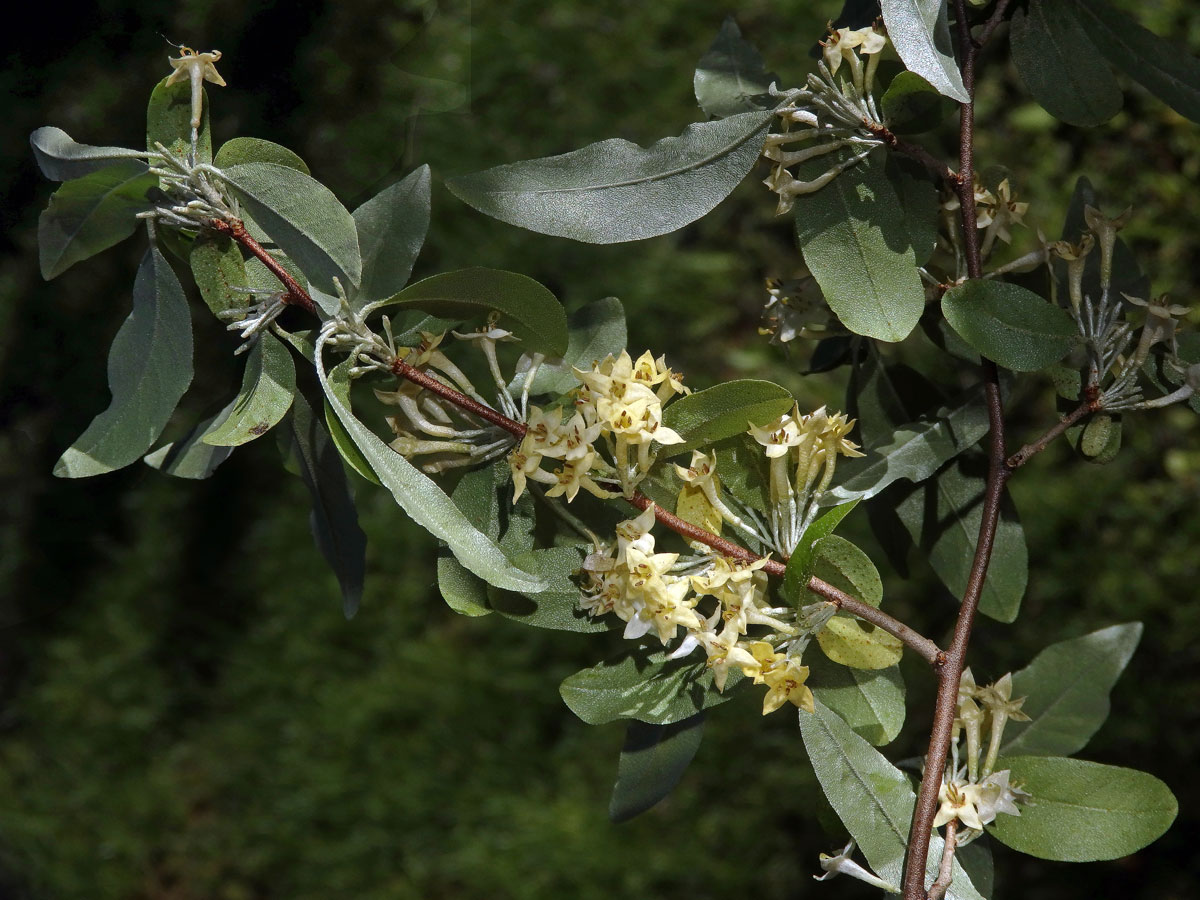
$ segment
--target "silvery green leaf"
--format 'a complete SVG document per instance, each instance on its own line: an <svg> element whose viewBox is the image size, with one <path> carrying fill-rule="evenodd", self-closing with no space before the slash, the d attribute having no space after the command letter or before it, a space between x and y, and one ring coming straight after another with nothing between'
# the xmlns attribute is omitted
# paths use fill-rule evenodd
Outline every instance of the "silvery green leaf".
<svg viewBox="0 0 1200 900"><path fill-rule="evenodd" d="M872 497L897 480L903 478L918 483L931 476L940 466L977 442L987 433L989 426L981 392L977 389L972 389L936 411L896 430L891 439L881 446L868 448L866 459L841 464L851 471L849 478L828 492L829 505Z"/></svg>
<svg viewBox="0 0 1200 900"><path fill-rule="evenodd" d="M337 277L348 292L359 284L362 265L354 220L329 189L296 169L274 163L254 162L237 164L222 170L224 178L250 212L255 221L300 269L316 289L328 294L337 294L332 280Z"/></svg>
<svg viewBox="0 0 1200 900"><path fill-rule="evenodd" d="M241 390L235 401L228 417L211 430L203 439L205 443L216 446L237 446L248 442L264 434L282 419L291 405L295 392L295 369L290 352L272 333L262 334L248 353Z"/></svg>
<svg viewBox="0 0 1200 900"><path fill-rule="evenodd" d="M143 259L136 276L133 291L133 309L120 328L110 348L108 360L108 381L112 396L111 405L94 419L87 429L59 459L53 473L59 477L84 477L112 471L138 460L160 435L192 379L192 337L190 316L183 290L166 259L153 246Z"/></svg>
<svg viewBox="0 0 1200 900"><path fill-rule="evenodd" d="M954 331L983 356L1012 371L1035 371L1057 362L1068 353L1077 337L1077 326L1067 311L1046 301L1033 292L1014 284L991 280L971 279L947 291L942 300L942 312Z"/></svg>
<svg viewBox="0 0 1200 900"><path fill-rule="evenodd" d="M223 169L237 164L257 162L262 163L272 163L294 169L306 175L312 175L306 163L299 156L289 149L273 142L251 137L238 137L224 143L217 152L213 162L216 167Z"/></svg>
<svg viewBox="0 0 1200 900"><path fill-rule="evenodd" d="M796 400L786 388L769 381L752 379L739 379L677 398L664 408L663 425L673 429L684 439L684 443L664 446L662 457L676 456L748 431L751 424L764 426L792 411Z"/></svg>
<svg viewBox="0 0 1200 900"><path fill-rule="evenodd" d="M1011 19L1010 34L1013 62L1025 86L1041 106L1058 119L1073 125L1092 126L1106 122L1120 110L1123 102L1122 93L1108 66L1080 23L1073 3L1062 3L1051 0L1031 0L1028 10L1016 9Z"/></svg>
<svg viewBox="0 0 1200 900"><path fill-rule="evenodd" d="M191 85L186 79L168 86L166 77L153 89L147 110L147 149L154 150L156 143L161 143L177 158L187 160L191 151ZM202 90L202 113L197 142L197 163L210 163L212 159L211 133L209 126L209 103L207 92Z"/></svg>
<svg viewBox="0 0 1200 900"><path fill-rule="evenodd" d="M898 666L875 670L853 668L835 663L820 653L808 653L804 659L810 670L807 682L817 699L841 717L856 733L878 747L887 744L897 736L905 720L905 685Z"/></svg>
<svg viewBox="0 0 1200 900"><path fill-rule="evenodd" d="M146 194L157 186L157 178L149 173L146 164L128 159L62 184L54 193L47 208L41 213L38 223L39 260L42 276L49 281L74 264L113 246L133 233L138 223L136 215L153 207Z"/></svg>
<svg viewBox="0 0 1200 900"><path fill-rule="evenodd" d="M822 788L835 811L877 875L898 887L901 882L910 826L916 799L907 777L818 699L813 714L799 712L800 727L808 755ZM945 897L955 900L984 900L956 858L954 865L953 881ZM940 863L942 840L936 834L931 841L927 867L927 884L934 880Z"/></svg>
<svg viewBox="0 0 1200 900"><path fill-rule="evenodd" d="M583 550L569 545L520 552L512 555L513 564L544 579L548 589L538 592L510 592L491 587L487 590L489 607L507 618L540 628L588 633L609 631L614 626L611 619L594 619L579 607L580 589L570 576L580 569L583 561Z"/></svg>
<svg viewBox="0 0 1200 900"><path fill-rule="evenodd" d="M192 243L188 253L188 261L196 284L205 303L214 314L219 316L229 310L245 308L251 295L236 289L248 286L246 266L237 243L227 236L214 233L200 233Z"/></svg>
<svg viewBox="0 0 1200 900"><path fill-rule="evenodd" d="M688 126L681 136L662 139L646 149L622 139L610 139L561 156L518 162L448 180L447 185L455 195L483 213L532 231L600 244L639 240L675 231L708 213L744 179L761 153L771 112L755 111Z"/></svg>
<svg viewBox="0 0 1200 900"><path fill-rule="evenodd" d="M547 588L544 580L516 568L496 544L480 532L437 485L391 448L356 418L341 394L334 388L318 352L317 374L329 404L383 486L387 488L404 511L419 525L448 544L458 560L470 571L490 583L507 590L537 592Z"/></svg>
<svg viewBox="0 0 1200 900"><path fill-rule="evenodd" d="M536 372L530 390L532 394L563 394L580 384L572 371L573 366L585 370L610 355L617 355L627 346L627 330L623 306L616 297L607 297L581 307L568 317L568 346L561 358L543 362ZM519 390L524 376L518 376L513 385L514 390Z"/></svg>
<svg viewBox="0 0 1200 900"><path fill-rule="evenodd" d="M492 611L488 605L487 584L467 570L447 549L438 555L437 566L438 588L447 605L458 614L470 617L478 617L489 615Z"/></svg>
<svg viewBox="0 0 1200 900"><path fill-rule="evenodd" d="M144 162L146 157L144 152L125 148L92 146L75 142L65 131L53 126L44 126L34 131L30 137L30 143L39 168L47 178L57 181L66 181L78 178L112 165L115 160L132 159Z"/></svg>
<svg viewBox="0 0 1200 900"><path fill-rule="evenodd" d="M423 165L403 179L382 191L353 212L362 259L362 275L359 289L352 298L352 305L359 310L368 303L387 298L400 291L408 281L427 232L430 219L430 171L428 165Z"/></svg>
<svg viewBox="0 0 1200 900"><path fill-rule="evenodd" d="M881 0L881 7L888 35L907 69L921 76L940 92L962 103L971 102L956 62L949 29L946 0Z"/></svg>
<svg viewBox="0 0 1200 900"><path fill-rule="evenodd" d="M340 458L321 417L302 393L297 393L281 430L281 441L309 492L312 503L310 523L316 545L336 576L341 590L344 614L350 619L360 605L365 575L366 536L359 525L356 507Z"/></svg>
<svg viewBox="0 0 1200 900"><path fill-rule="evenodd" d="M206 479L233 453L233 447L215 447L204 442L204 436L232 410L232 402L218 413L195 426L179 440L166 444L146 455L143 460L147 465L166 474L187 479Z"/></svg>
<svg viewBox="0 0 1200 900"><path fill-rule="evenodd" d="M1029 722L1010 721L1005 733L1007 739L1001 750L1004 755L1067 756L1082 749L1108 717L1110 709L1109 694L1134 653L1143 631L1142 623L1136 622L1108 627L1080 637L1052 644L1041 651L1028 666L1013 674L1013 697L1026 697L1022 710L1031 718Z"/></svg>
<svg viewBox="0 0 1200 900"><path fill-rule="evenodd" d="M858 334L893 342L902 340L914 329L925 307L925 296L909 237L905 209L885 173L886 156L875 151L819 190L794 198L796 238L806 264L817 281L831 309L848 329ZM852 154L849 149L802 164L796 177L804 181L820 177L832 159L844 161Z"/></svg>
<svg viewBox="0 0 1200 900"><path fill-rule="evenodd" d="M1080 760L1055 757L1012 756L999 759L996 770L1010 769L1010 779L1031 795L1030 802L1020 807L1020 817L1002 813L986 830L1000 842L1020 852L1043 859L1071 862L1085 862L1123 858L1155 841L1170 827L1178 812L1178 802L1166 784L1146 772Z"/></svg>
<svg viewBox="0 0 1200 900"><path fill-rule="evenodd" d="M775 102L768 92L775 76L768 72L762 57L756 48L744 39L733 15L725 19L715 40L698 63L694 77L694 92L700 107L711 116L719 118L754 110L774 108Z"/></svg>
<svg viewBox="0 0 1200 900"><path fill-rule="evenodd" d="M617 777L610 802L609 813L610 820L617 823L626 821L651 808L673 791L701 745L705 715L699 714L671 725L650 725L634 720L629 722L619 760Z"/></svg>
<svg viewBox="0 0 1200 900"><path fill-rule="evenodd" d="M531 350L557 356L563 354L568 348L567 318L564 310L553 293L532 278L512 272L480 267L473 267L432 276L413 283L386 301L386 308L416 309L448 319L481 319L493 311L501 313L500 325L509 330Z"/></svg>

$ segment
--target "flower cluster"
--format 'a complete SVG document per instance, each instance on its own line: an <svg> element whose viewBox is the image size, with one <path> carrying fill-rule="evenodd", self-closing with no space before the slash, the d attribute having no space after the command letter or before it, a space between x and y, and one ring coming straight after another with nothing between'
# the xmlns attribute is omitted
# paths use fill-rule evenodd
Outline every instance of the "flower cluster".
<svg viewBox="0 0 1200 900"><path fill-rule="evenodd" d="M984 232L980 247L980 254L986 259L991 253L997 239L1005 243L1010 243L1012 238L1010 227L1014 225L1022 225L1029 206L1028 202L1018 201L1008 178L1001 180L995 187L994 191L988 188L978 174L974 173L973 190L976 212L976 228ZM957 194L948 191L942 203L943 214L948 218L947 231L956 245L958 230L954 222L962 203Z"/></svg>
<svg viewBox="0 0 1200 900"><path fill-rule="evenodd" d="M762 711L764 715L789 702L811 713L814 698L805 683L809 672L796 655L777 651L775 643L786 643L796 636L799 629L778 617L791 614L790 610L765 607L766 585L765 560L746 563L711 553L683 560L678 553L656 553L654 534L655 509L652 504L639 517L618 524L615 544L598 544L584 562L582 608L594 617L612 613L626 623L625 638L638 639L652 631L665 646L684 635L670 658L682 658L702 646L718 690L723 690L730 673L735 669L768 689ZM749 630L754 626L770 629L763 637L749 637Z"/></svg>
<svg viewBox="0 0 1200 900"><path fill-rule="evenodd" d="M775 113L782 121L781 132L768 134L763 155L775 164L764 184L779 196L777 212L783 214L791 209L795 197L819 190L843 171L857 163L882 142L873 129L882 129L883 125L873 93L874 80L881 52L888 44L881 23L856 30L842 28L832 31L826 41L817 74L810 74L805 88L772 92L782 103ZM796 178L788 168L839 150L848 150L820 176L807 180ZM784 146L802 144L810 145L788 150Z"/></svg>

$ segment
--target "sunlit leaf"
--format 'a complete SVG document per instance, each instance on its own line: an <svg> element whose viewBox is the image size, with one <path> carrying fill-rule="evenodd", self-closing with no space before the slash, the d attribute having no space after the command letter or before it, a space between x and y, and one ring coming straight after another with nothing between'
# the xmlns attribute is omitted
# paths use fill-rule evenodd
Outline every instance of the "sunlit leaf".
<svg viewBox="0 0 1200 900"><path fill-rule="evenodd" d="M45 126L35 130L30 137L30 143L39 168L47 178L57 181L66 181L82 177L113 165L114 161L125 159L145 160L145 153L127 148L93 146L75 142L64 130L51 126Z"/></svg>
<svg viewBox="0 0 1200 900"><path fill-rule="evenodd" d="M627 821L652 807L671 793L692 761L702 741L705 714L699 714L672 725L650 725L634 720L629 722L619 760L617 776L609 806L609 818L616 823Z"/></svg>
<svg viewBox="0 0 1200 900"><path fill-rule="evenodd" d="M1016 756L1000 758L996 769L1011 769L1010 780L1032 795L1030 802L1021 807L1021 816L999 815L987 829L992 836L1013 849L1043 859L1072 862L1085 862L1123 858L1155 841L1168 829L1178 813L1178 803L1167 785L1148 773L1075 759L1052 757Z"/></svg>
<svg viewBox="0 0 1200 900"><path fill-rule="evenodd" d="M796 401L785 388L768 381L745 379L723 383L676 399L665 407L663 413L663 425L673 429L684 438L684 444L670 445L663 448L662 456L676 456L738 434L748 431L750 424L764 426L793 410Z"/></svg>
<svg viewBox="0 0 1200 900"><path fill-rule="evenodd" d="M203 438L206 443L217 446L237 446L248 442L264 434L281 420L291 405L295 391L295 369L290 352L277 338L268 332L261 335L247 354L242 386L229 416Z"/></svg>
<svg viewBox="0 0 1200 900"><path fill-rule="evenodd" d="M84 477L112 471L134 462L145 453L161 433L192 378L192 335L189 311L184 293L168 262L155 248L150 248L139 267L133 287L133 309L120 328L110 347L107 370L112 399L110 406L93 420L87 429L59 459L53 473L60 477Z"/></svg>
<svg viewBox="0 0 1200 900"><path fill-rule="evenodd" d="M427 232L430 218L430 171L428 165L423 165L403 179L382 191L353 212L362 259L361 284L352 302L358 309L371 302L389 297L401 290L408 281Z"/></svg>
<svg viewBox="0 0 1200 900"><path fill-rule="evenodd" d="M530 390L532 394L563 394L577 386L579 382L571 367L587 370L610 355L618 355L627 345L627 329L623 306L616 297L607 297L581 307L568 317L568 346L561 359L544 361L535 374ZM515 391L523 384L523 376L518 376L512 384Z"/></svg>
<svg viewBox="0 0 1200 900"><path fill-rule="evenodd" d="M509 592L490 587L487 592L490 607L503 616L532 626L556 630L592 633L610 630L613 619L593 619L579 607L580 589L570 576L582 566L583 554L579 547L561 546L515 553L512 557L513 564L542 578L547 585L547 589L539 592Z"/></svg>
<svg viewBox="0 0 1200 900"><path fill-rule="evenodd" d="M901 59L909 70L921 76L941 93L962 103L970 101L956 61L949 31L946 0L881 0L881 7L888 35Z"/></svg>
<svg viewBox="0 0 1200 900"><path fill-rule="evenodd" d="M840 522L854 509L859 501L855 500L836 507L819 516L804 532L788 560L782 587L783 595L793 604L807 602L807 596L802 593L813 573L816 557L817 545L823 538L831 534Z"/></svg>
<svg viewBox="0 0 1200 900"><path fill-rule="evenodd" d="M306 175L312 175L306 163L299 156L289 149L273 142L251 137L237 137L223 144L216 153L213 163L217 168L224 168L245 163L270 163L294 169Z"/></svg>
<svg viewBox="0 0 1200 900"><path fill-rule="evenodd" d="M147 110L147 149L155 149L156 143L161 143L177 158L187 160L191 152L191 122L192 112L190 84L187 79L168 85L166 77L153 89ZM212 163L212 147L209 120L210 107L207 92L202 90L202 113L198 133L196 163Z"/></svg>
<svg viewBox="0 0 1200 900"><path fill-rule="evenodd" d="M875 670L853 668L832 662L822 654L808 653L804 660L811 670L807 682L818 700L835 712L859 735L877 746L888 744L897 736L905 720L905 685L898 666Z"/></svg>
<svg viewBox="0 0 1200 900"><path fill-rule="evenodd" d="M469 572L447 549L439 555L437 562L437 576L440 593L449 607L458 614L470 617L478 617L489 615L492 611L488 604L486 582Z"/></svg>
<svg viewBox="0 0 1200 900"><path fill-rule="evenodd" d="M859 669L878 670L895 665L902 656L903 644L899 639L874 626L860 621L845 613L837 613L817 634L818 645L828 658L837 663ZM883 594L882 581L874 564L864 552L852 543L836 535L829 535L817 542L813 548L814 560L811 573L857 599L873 607L879 607Z"/></svg>
<svg viewBox="0 0 1200 900"><path fill-rule="evenodd" d="M487 215L537 232L601 244L639 240L674 231L705 215L733 191L754 165L762 149L771 112L754 111L689 126L681 136L662 139L647 149L621 139L610 139L564 155L510 164L447 180L447 185L456 196Z"/></svg>

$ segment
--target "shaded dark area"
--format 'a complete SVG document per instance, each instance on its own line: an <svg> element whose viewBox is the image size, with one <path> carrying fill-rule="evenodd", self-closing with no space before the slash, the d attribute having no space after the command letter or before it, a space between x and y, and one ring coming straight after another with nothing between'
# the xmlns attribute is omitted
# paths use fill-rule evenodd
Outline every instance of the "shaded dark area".
<svg viewBox="0 0 1200 900"><path fill-rule="evenodd" d="M715 3L297 3L282 5L187 0L171 6L109 2L57 17L46 37L5 36L0 150L0 491L0 894L24 898L576 898L870 895L853 884L815 885L816 854L845 842L806 765L794 720L784 712L763 720L749 695L711 712L697 757L670 799L620 827L606 820L622 727L585 727L559 701L558 681L618 649L619 635L577 636L452 615L434 588L435 548L376 488L356 483L369 554L366 595L357 618L345 621L336 583L312 545L304 486L281 469L273 438L246 445L203 484L174 480L140 465L86 482L52 479L53 461L107 402L104 353L127 311L141 235L45 284L37 273L36 218L53 188L36 174L26 136L48 123L89 144L138 144L150 87L167 72L164 38L225 52L220 68L230 87L210 91L216 140L247 134L292 146L350 208L424 161L435 171L433 226L414 276L475 264L521 271L549 285L571 309L609 294L626 301L632 349L664 350L697 388L731 377L772 377L809 404L841 403L845 369L809 377L807 352L772 348L756 333L765 277L794 274L790 223L773 219L774 198L752 178L697 226L640 244L594 247L526 233L475 214L441 187L446 176L620 136L646 144L696 120L690 73L728 10ZM1197 824L1194 737L1200 730L1200 606L1194 600L1200 539L1200 455L1195 416L1185 409L1126 419L1127 449L1108 467L1084 465L1056 446L1011 482L1030 545L1031 583L1016 625L981 621L971 663L981 680L1023 666L1044 644L1132 618L1147 623L1142 645L1113 696L1113 715L1082 757L1146 769L1167 781L1182 802L1179 822L1160 842L1124 861L1078 866L1040 862L997 849L998 897L1192 897L1200 870L1184 832ZM1055 238L1077 174L1088 173L1109 212L1134 204L1128 236L1156 292L1188 304L1197 296L1200 130L1128 84L1123 112L1095 130L1062 127L1029 102L1005 65L985 64L980 99L980 163L1008 165L1034 224ZM810 64L807 51L837 7L755 1L736 11L742 29L786 82L798 82ZM168 439L215 411L237 388L232 337L195 304L197 374ZM951 620L955 604L918 557L909 556L910 580L886 579L888 607L934 634ZM889 757L918 754L931 712L932 680L917 662L908 668L910 719ZM1049 386L1031 379L1010 398L1014 445L1054 421ZM1183 0L1133 10L1147 26L1200 50L1200 21ZM884 563L861 515L847 519L847 531Z"/></svg>

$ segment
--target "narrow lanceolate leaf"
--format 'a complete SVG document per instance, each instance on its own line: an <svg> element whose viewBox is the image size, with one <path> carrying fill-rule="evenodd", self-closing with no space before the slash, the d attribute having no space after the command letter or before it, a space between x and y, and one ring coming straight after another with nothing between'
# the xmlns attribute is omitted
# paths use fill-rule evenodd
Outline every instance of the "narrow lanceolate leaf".
<svg viewBox="0 0 1200 900"><path fill-rule="evenodd" d="M230 310L246 307L250 297L243 289L248 286L246 268L239 246L228 236L212 233L201 233L192 243L187 257L194 279L204 301L211 311L218 316Z"/></svg>
<svg viewBox="0 0 1200 900"><path fill-rule="evenodd" d="M583 561L583 552L579 547L562 546L514 553L511 557L514 565L544 579L548 589L539 592L515 593L489 587L487 591L489 606L503 616L535 627L584 633L596 633L610 630L612 622L602 619L593 619L579 607L580 587L571 579L572 573L579 571Z"/></svg>
<svg viewBox="0 0 1200 900"><path fill-rule="evenodd" d="M428 165L423 165L402 180L382 191L353 212L362 259L362 272L360 288L351 301L359 310L368 303L387 298L401 290L407 282L428 230L430 218L430 171Z"/></svg>
<svg viewBox="0 0 1200 900"><path fill-rule="evenodd" d="M203 438L206 443L216 446L237 446L248 442L264 434L282 419L291 405L295 392L295 368L290 352L281 341L266 331L251 349L247 357L242 386L228 417Z"/></svg>
<svg viewBox="0 0 1200 900"><path fill-rule="evenodd" d="M232 402L215 415L199 423L180 439L163 446L146 455L142 460L150 467L175 477L190 479L206 479L233 453L233 447L215 447L205 443L203 437L232 410Z"/></svg>
<svg viewBox="0 0 1200 900"><path fill-rule="evenodd" d="M337 278L348 292L360 283L361 261L354 220L328 188L293 168L273 163L255 162L237 164L222 170L225 178L258 224L296 264L314 286L327 294L337 294L332 279Z"/></svg>
<svg viewBox="0 0 1200 900"><path fill-rule="evenodd" d="M1107 64L1077 19L1074 4L1044 0L1031 0L1027 11L1019 8L1013 14L1010 33L1013 61L1025 86L1041 106L1058 119L1073 125L1094 126L1109 120L1122 106L1122 93Z"/></svg>
<svg viewBox="0 0 1200 900"><path fill-rule="evenodd" d="M698 63L694 77L694 92L700 106L708 115L720 118L749 111L773 107L774 103L768 92L774 76L767 71L764 61L757 49L744 39L733 16L725 19L715 40Z"/></svg>
<svg viewBox="0 0 1200 900"><path fill-rule="evenodd" d="M1109 693L1134 653L1142 633L1142 623L1134 622L1102 629L1085 636L1049 645L1026 667L1013 675L1013 697L1026 697L1022 710L1031 717L1029 722L1010 722L1006 730L1007 741L1002 748L1003 755L1068 756L1081 750L1108 717L1110 709Z"/></svg>
<svg viewBox="0 0 1200 900"><path fill-rule="evenodd" d="M1074 8L1076 17L1095 45L1111 64L1119 68L1182 115L1196 122L1200 122L1200 60L1190 54L1178 43L1165 39L1142 27L1133 19L1100 0L1072 0L1067 4Z"/></svg>
<svg viewBox="0 0 1200 900"><path fill-rule="evenodd" d="M807 753L826 797L877 875L899 888L901 882L908 835L916 798L907 777L853 730L847 723L818 700L813 714L799 713L800 726ZM984 900L957 859L954 863L953 881L946 897L956 900ZM936 834L931 842L927 868L927 884L935 878L941 855L942 840Z"/></svg>
<svg viewBox="0 0 1200 900"><path fill-rule="evenodd" d="M147 149L155 149L156 143L161 143L176 157L186 160L191 153L191 87L187 79L168 85L165 78L153 89L147 111ZM212 163L212 146L209 125L209 103L206 91L202 91L202 115L198 132L197 155L195 163Z"/></svg>
<svg viewBox="0 0 1200 900"><path fill-rule="evenodd" d="M764 427L794 409L795 400L785 388L768 381L745 379L721 384L677 399L664 408L662 424L677 431L684 440L683 444L665 446L663 456L674 456L748 431L751 424Z"/></svg>
<svg viewBox="0 0 1200 900"><path fill-rule="evenodd" d="M30 137L30 143L36 160L43 174L51 180L66 181L78 178L112 165L116 160L131 159L145 161L145 152L124 148L92 146L75 142L65 131L53 126L44 126L34 131Z"/></svg>
<svg viewBox="0 0 1200 900"><path fill-rule="evenodd" d="M356 418L343 398L330 382L331 373L327 373L319 359L317 373L329 404L383 486L391 492L395 500L416 523L449 545L458 560L470 571L492 584L508 590L537 592L546 588L544 581L513 566L499 547L472 524L437 485L386 444Z"/></svg>
<svg viewBox="0 0 1200 900"><path fill-rule="evenodd" d="M840 716L856 733L876 746L888 744L897 736L905 720L905 687L898 665L874 671L848 667L831 662L821 654L809 653L804 660L811 670L807 683L812 689L817 699Z"/></svg>
<svg viewBox="0 0 1200 900"><path fill-rule="evenodd" d="M717 691L712 682L712 673L703 661L692 658L667 660L664 652L648 653L643 649L584 669L565 679L560 686L560 693L565 703L580 719L589 724L602 724L620 719L636 719L648 724L667 725L685 720L699 712L728 700L732 689L741 678L740 672L731 673L723 693Z"/></svg>
<svg viewBox="0 0 1200 900"><path fill-rule="evenodd" d="M961 103L970 101L956 61L949 31L946 0L881 0L881 7L888 34L906 68L922 77L943 94Z"/></svg>
<svg viewBox="0 0 1200 900"><path fill-rule="evenodd" d="M907 229L904 209L885 173L885 155L874 152L820 190L797 197L794 206L797 241L806 262L836 316L853 332L886 341L899 341L909 335L924 309L925 296ZM830 155L801 166L798 177L805 181L819 176L830 163ZM840 151L839 160L850 151Z"/></svg>
<svg viewBox="0 0 1200 900"><path fill-rule="evenodd" d="M836 663L858 669L875 670L891 667L900 661L903 650L902 642L883 630L839 612L817 634L818 644L826 656ZM878 607L882 601L882 581L876 568L866 553L847 540L835 535L830 535L821 539L813 549L815 559L812 574L870 606Z"/></svg>
<svg viewBox="0 0 1200 900"><path fill-rule="evenodd" d="M297 394L291 408L281 440L309 491L312 503L310 522L316 545L336 576L342 593L344 613L348 619L357 611L362 595L365 572L366 537L358 523L357 512L339 455L334 447L322 417L317 414L303 394Z"/></svg>
<svg viewBox="0 0 1200 900"><path fill-rule="evenodd" d="M999 759L996 770L1011 769L1010 780L1032 795L1030 801L1021 807L1021 816L1000 815L986 830L1006 846L1039 858L1058 861L1079 862L1118 859L1147 846L1163 834L1175 819L1179 804L1165 783L1145 772L1074 759L1054 757L1014 756Z"/></svg>
<svg viewBox="0 0 1200 900"><path fill-rule="evenodd" d="M610 355L617 356L627 345L627 328L623 306L616 297L607 297L581 307L568 317L568 346L561 359L543 362L536 372L530 389L532 394L563 394L577 386L579 381L572 371L573 367L585 370ZM523 383L523 375L514 381L514 389L518 391Z"/></svg>
<svg viewBox="0 0 1200 900"><path fill-rule="evenodd" d="M490 268L474 267L432 276L408 286L387 301L388 308L415 309L448 319L482 319L493 311L501 313L500 325L522 340L529 351L560 357L568 348L567 316L554 294L535 280L520 274Z"/></svg>
<svg viewBox="0 0 1200 900"><path fill-rule="evenodd" d="M1045 301L1036 294L1018 285L989 280L972 279L948 291L942 299L942 311L947 321L962 338L983 356L1006 368L1016 371L1034 371L1055 363L1068 353L1077 335L1077 326L1066 311Z"/></svg>
<svg viewBox="0 0 1200 900"><path fill-rule="evenodd" d="M903 478L918 483L929 477L942 465L979 441L988 431L987 413L978 390L971 390L957 400L897 430L886 444L868 449L867 458L858 463L847 480L827 494L834 504L872 497L897 480ZM849 469L851 464L842 463Z"/></svg>
<svg viewBox="0 0 1200 900"><path fill-rule="evenodd" d="M237 137L223 144L217 152L213 162L216 167L223 169L237 164L257 162L273 163L294 169L306 175L312 174L303 159L287 148L269 141L250 137Z"/></svg>
<svg viewBox="0 0 1200 900"><path fill-rule="evenodd" d="M771 111L754 111L689 126L681 136L662 139L647 149L621 139L610 139L561 156L519 162L448 180L447 185L454 194L478 210L506 222L542 233L602 244L639 240L674 231L705 215L730 194L752 168L762 149Z"/></svg>
<svg viewBox="0 0 1200 900"><path fill-rule="evenodd" d="M40 215L38 225L39 260L42 276L49 281L74 264L90 257L122 241L134 232L138 222L136 214L152 208L146 193L157 186L157 178L149 173L145 163L132 160L118 163L65 183L52 195L49 205Z"/></svg>
<svg viewBox="0 0 1200 900"><path fill-rule="evenodd" d="M808 602L807 596L801 593L805 588L813 573L818 542L830 535L845 516L857 506L858 501L854 500L831 509L816 519L804 532L788 560L782 587L783 596L795 606Z"/></svg>
<svg viewBox="0 0 1200 900"><path fill-rule="evenodd" d="M700 713L690 718L667 726L650 725L634 720L629 723L619 760L617 777L610 802L609 815L613 823L626 821L649 809L670 794L678 783L700 747L705 715Z"/></svg>
<svg viewBox="0 0 1200 900"><path fill-rule="evenodd" d="M170 266L157 249L151 248L143 259L136 276L133 291L133 309L113 340L108 357L108 382L113 397L110 406L93 420L84 433L59 459L53 473L60 477L84 477L112 471L138 460L157 439L192 379L192 340L190 316L183 290Z"/></svg>
<svg viewBox="0 0 1200 900"><path fill-rule="evenodd" d="M954 597L962 597L965 592L978 540L986 481L986 462L977 454L965 454L950 462L933 478L918 486L896 506L896 513L917 546ZM1011 622L1016 618L1028 580L1028 555L1023 529L1011 502L1002 507L979 610L998 621Z"/></svg>

